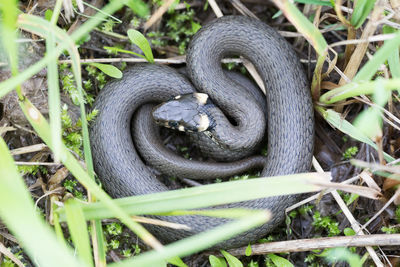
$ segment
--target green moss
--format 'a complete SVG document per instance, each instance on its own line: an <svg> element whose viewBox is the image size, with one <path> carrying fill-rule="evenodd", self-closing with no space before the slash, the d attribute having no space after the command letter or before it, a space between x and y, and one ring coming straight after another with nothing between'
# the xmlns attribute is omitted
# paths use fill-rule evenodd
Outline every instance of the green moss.
<svg viewBox="0 0 400 267"><path fill-rule="evenodd" d="M341 233L340 229L338 227L339 223L333 220L331 217L327 216L322 217L320 213L321 212L315 211L313 217L313 225L317 230L320 229L325 230L327 233L329 237L334 236L336 236Z"/></svg>
<svg viewBox="0 0 400 267"><path fill-rule="evenodd" d="M154 46L163 47L168 45L177 46L180 54L184 54L191 38L202 26L194 19L195 14L193 9L191 9L190 5L186 4L186 10L182 11L176 11L171 8L166 16L165 28L163 32L150 32L146 35L151 41Z"/></svg>
<svg viewBox="0 0 400 267"><path fill-rule="evenodd" d="M343 158L346 159L350 159L354 157L358 152L358 147L355 146L347 148L345 152L343 154Z"/></svg>

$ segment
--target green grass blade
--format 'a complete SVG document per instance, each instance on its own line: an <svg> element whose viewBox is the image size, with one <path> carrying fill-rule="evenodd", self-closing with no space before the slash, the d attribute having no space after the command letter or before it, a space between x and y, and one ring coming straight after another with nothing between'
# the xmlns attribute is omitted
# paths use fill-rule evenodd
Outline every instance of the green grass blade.
<svg viewBox="0 0 400 267"><path fill-rule="evenodd" d="M317 100L320 94L321 75L322 67L327 55L328 47L327 43L322 34L298 9L294 4L287 0L274 0L274 2L284 14L285 16L307 40L314 48L318 54L318 58L317 65L314 72L312 80L311 89L313 100Z"/></svg>
<svg viewBox="0 0 400 267"><path fill-rule="evenodd" d="M16 24L17 16L18 12L17 5L17 0L0 0L0 7L2 18L0 26L1 26L1 34L2 38L1 38L3 45L9 56L10 64L12 70L10 71L14 72L18 70L18 46L13 41L17 39Z"/></svg>
<svg viewBox="0 0 400 267"><path fill-rule="evenodd" d="M7 94L14 88L21 84L28 79L37 73L42 69L45 68L49 61L53 60L59 56L62 52L68 48L69 44L65 42L61 42L54 51L53 53L48 53L40 60L22 72L17 76L11 78L1 83L0 84L0 98ZM108 15L113 13L122 7L125 1L112 1L102 9L102 12L97 13L87 21L73 33L70 37L75 42L83 38L86 34L92 30L104 20ZM23 17L19 16L17 21L17 25L23 22Z"/></svg>
<svg viewBox="0 0 400 267"><path fill-rule="evenodd" d="M360 27L364 22L374 6L376 0L357 0L355 3L354 10L352 14L350 22L354 27L356 29Z"/></svg>
<svg viewBox="0 0 400 267"><path fill-rule="evenodd" d="M112 65L109 64L93 63L88 64L97 68L104 73L109 76L115 78L119 79L122 78L123 74L122 73L119 69Z"/></svg>
<svg viewBox="0 0 400 267"><path fill-rule="evenodd" d="M140 0L127 0L129 1L124 1L126 6L127 6L135 13L143 17L149 14L149 8L147 5L147 4Z"/></svg>
<svg viewBox="0 0 400 267"><path fill-rule="evenodd" d="M56 210L56 206L53 202L52 212L54 228L58 241L64 245L67 246L67 243L64 237L63 231L59 220L59 216L57 212L54 212L55 208Z"/></svg>
<svg viewBox="0 0 400 267"><path fill-rule="evenodd" d="M93 180L94 176L93 164L92 161L88 128L87 122L85 116L85 104L83 95L84 95L82 84L80 57L77 48L74 43L74 42L66 32L37 16L25 15L20 25L20 27L33 32L41 36L45 36L54 33L58 42L64 42L69 44L67 48L72 60L72 71L73 71L78 91L78 100L81 112L81 125L82 129L84 153L88 174ZM95 256L100 256L95 260L105 262L104 246L103 239L95 239L92 241L97 243L97 247L101 249ZM117 72L116 76L118 77L118 72L122 77L122 73L117 69L111 65L99 64L99 67L105 66L109 66L108 70L113 67L114 73ZM95 233L101 233L101 225L97 223L93 223L95 228L100 227L99 229L95 229ZM96 197L91 197L94 202ZM95 235L92 237L96 237L99 235Z"/></svg>
<svg viewBox="0 0 400 267"><path fill-rule="evenodd" d="M385 106L391 96L391 91L383 87L383 79L376 79L377 86L375 88L372 100L377 105L369 107L367 110L361 112L357 117L354 122L354 126L366 135L373 140L376 140L376 137L382 136L382 110L381 108Z"/></svg>
<svg viewBox="0 0 400 267"><path fill-rule="evenodd" d="M79 257L89 266L93 266L92 256L89 238L89 234L88 234L86 222L83 212L81 208L77 203L77 201L73 199L69 199L69 200L65 202L65 208L67 219L68 226L71 237Z"/></svg>
<svg viewBox="0 0 400 267"><path fill-rule="evenodd" d="M220 226L199 234L173 243L164 247L163 251L152 251L146 252L135 257L115 264L111 264L110 267L147 266L156 266L161 262L176 256L182 257L198 251L200 251L212 246L220 242L252 228L260 225L268 221L270 217L268 212L264 211L253 211L252 215L245 216L244 218Z"/></svg>
<svg viewBox="0 0 400 267"><path fill-rule="evenodd" d="M381 79L379 78L374 81L362 82L352 82L338 88L331 90L320 97L319 102L326 104L332 104L344 100L348 98L362 95L366 95L373 94L375 89L378 85L383 87L387 91L395 90L400 88L400 78L390 79Z"/></svg>
<svg viewBox="0 0 400 267"><path fill-rule="evenodd" d="M5 51L7 52L12 76L17 76L19 71L18 68L18 49L17 36L16 24L18 11L17 6L18 1L14 0L9 1L5 0L0 0L0 12L2 16L0 23L0 28L1 40L3 44ZM20 84L19 84L15 86L16 88L16 92L20 100L23 98L22 91Z"/></svg>
<svg viewBox="0 0 400 267"><path fill-rule="evenodd" d="M341 114L336 112L332 110L326 110L320 107L317 107L316 110L323 116L326 121L342 132L348 135L354 139L365 143L369 145L377 150L378 149L377 145L362 132L354 126L349 122L341 117ZM396 160L388 154L384 152L383 152L385 160L389 162Z"/></svg>
<svg viewBox="0 0 400 267"><path fill-rule="evenodd" d="M162 215L171 216L192 215L198 215L211 217L228 218L237 219L252 214L253 210L246 209L242 208L232 208L228 209L221 209L199 210L176 210L169 212L165 213L161 213Z"/></svg>
<svg viewBox="0 0 400 267"><path fill-rule="evenodd" d="M118 218L142 239L151 246L158 248L161 247L158 241L142 226L131 219L121 208L117 206L107 194L101 189L81 166L80 164L63 144L61 152L61 159L63 163L79 182L83 185L100 201ZM25 98L24 100L19 103L22 110L30 123L43 141L52 149L53 147L50 136L50 129L48 123L39 111Z"/></svg>
<svg viewBox="0 0 400 267"><path fill-rule="evenodd" d="M323 6L328 6L333 7L332 3L330 1L316 0L295 0L294 2L306 4L311 4Z"/></svg>
<svg viewBox="0 0 400 267"><path fill-rule="evenodd" d="M55 161L58 162L61 151L61 146L62 138L61 140L62 130L61 122L60 91L59 84L58 69L57 60L53 60L48 63L47 72L48 95L49 115L52 141L54 145L54 151ZM46 38L46 51L51 54L55 48L55 38L54 34L51 30Z"/></svg>
<svg viewBox="0 0 400 267"><path fill-rule="evenodd" d="M139 47L143 52L148 62L153 63L154 63L154 59L150 45L148 41L144 36L143 34L136 30L130 29L127 32L127 34L131 42Z"/></svg>
<svg viewBox="0 0 400 267"><path fill-rule="evenodd" d="M388 63L392 78L400 78L400 68L399 51L399 47L396 47L388 58ZM397 33L398 31L390 26L384 25L383 28L383 33L386 34ZM399 86L398 92L400 95L400 88Z"/></svg>
<svg viewBox="0 0 400 267"><path fill-rule="evenodd" d="M373 77L379 68L381 64L385 62L393 52L396 48L397 50L400 45L400 31L395 34L395 36L393 39L385 41L384 45L381 47L379 49L374 55L362 68L353 79L353 82L357 82L368 81Z"/></svg>
<svg viewBox="0 0 400 267"><path fill-rule="evenodd" d="M302 14L294 4L287 0L275 0L274 2L284 14L285 16L296 28L311 44L319 55L325 55L328 47L327 43L320 31Z"/></svg>
<svg viewBox="0 0 400 267"><path fill-rule="evenodd" d="M87 122L85 116L86 112L85 109L84 94L82 84L80 58L77 48L74 42L66 32L42 18L31 15L20 15L20 27L28 31L34 32L37 35L45 37L54 34L57 42L68 44L66 47L71 57L72 63L72 67L78 91L78 98L80 106L84 149L85 160L89 174L94 177L93 165L92 161L89 137ZM50 93L58 95L58 103L59 101L59 88L56 92L48 92L50 97ZM59 109L60 104L56 105ZM50 53L55 50L50 50L49 53ZM58 79L57 81L57 87L58 89Z"/></svg>
<svg viewBox="0 0 400 267"><path fill-rule="evenodd" d="M17 238L24 249L31 258L40 262L40 266L49 267L58 266L60 267L85 266L73 257L72 251L57 240L55 235L50 228L39 216L35 209L34 204L22 178L21 178L5 143L0 136L0 216L2 220ZM52 248L51 254L47 249Z"/></svg>
<svg viewBox="0 0 400 267"><path fill-rule="evenodd" d="M292 194L319 191L321 188L312 184L313 182L326 181L325 177L315 173L306 173L283 176L280 176L228 182L206 185L200 187L188 188L146 195L134 196L125 198L115 199L114 203L121 207L126 212L131 215L137 215L156 214L187 209L195 209L236 202L244 201L271 196ZM107 210L102 203L82 204L86 219L96 219L111 218L114 214ZM59 210L61 222L65 220L65 214L61 207Z"/></svg>
<svg viewBox="0 0 400 267"><path fill-rule="evenodd" d="M45 13L45 19L51 22L51 24L56 25L60 14L63 2L63 0L57 0L55 5L54 7L54 11L50 10L51 12L51 16L50 20L47 19ZM48 9L46 12L46 14L48 10L49 11Z"/></svg>

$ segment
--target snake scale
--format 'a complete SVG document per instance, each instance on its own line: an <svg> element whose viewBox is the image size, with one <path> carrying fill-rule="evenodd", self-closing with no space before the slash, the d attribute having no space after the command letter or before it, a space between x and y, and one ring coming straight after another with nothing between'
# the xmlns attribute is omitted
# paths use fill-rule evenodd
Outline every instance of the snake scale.
<svg viewBox="0 0 400 267"><path fill-rule="evenodd" d="M94 107L100 111L90 129L91 140L95 169L107 192L113 197L117 198L165 191L169 189L156 178L143 161L152 158L139 155L137 147L145 150L149 146L161 144L152 133L151 119L149 103L155 104L166 101L178 95L191 93L195 90L207 93L215 104L224 111L216 115L223 121L216 126L219 131L219 137L227 141L226 147L233 151L252 150L267 132L268 145L266 159L256 156L233 163L201 163L207 168L195 167L196 163L176 156L172 160L165 157L165 148L159 148L159 165L168 164L182 165L183 175L188 174L191 170L201 176L232 172L251 166L263 166L261 176L272 176L306 172L310 169L313 151L314 119L308 81L297 56L291 47L274 29L255 19L239 16L227 16L215 20L202 28L193 38L187 51L187 68L192 84L175 70L169 67L151 64L139 64L126 70L122 79L110 82L99 94ZM266 117L250 95L241 88L239 84L224 74L220 63L222 58L230 55L241 55L254 64L267 89L266 95L267 111ZM237 207L255 209L269 209L273 214L273 218L267 224L235 237L218 245L223 248L240 246L256 240L269 232L284 219L284 209L298 200L298 196L279 196L219 206L223 208ZM146 226L156 237L166 243L172 242L212 228L227 222L227 219L198 216L165 216L160 218L168 221L188 225L192 230L177 230L155 226ZM133 142L131 134L131 116L135 116L133 126L138 125L132 137L137 137L137 131L146 136ZM228 114L237 124L232 126L224 114Z"/></svg>

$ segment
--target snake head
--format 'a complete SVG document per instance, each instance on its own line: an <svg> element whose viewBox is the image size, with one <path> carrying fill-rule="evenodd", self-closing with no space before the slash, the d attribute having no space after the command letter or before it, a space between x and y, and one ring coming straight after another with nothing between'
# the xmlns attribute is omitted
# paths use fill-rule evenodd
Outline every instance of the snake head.
<svg viewBox="0 0 400 267"><path fill-rule="evenodd" d="M208 114L207 109L210 108L210 105L214 106L209 99L207 94L199 93L190 93L192 94L179 95L172 99L157 106L153 110L152 115L154 120L158 125L185 132L204 132L209 130L214 124L213 119Z"/></svg>

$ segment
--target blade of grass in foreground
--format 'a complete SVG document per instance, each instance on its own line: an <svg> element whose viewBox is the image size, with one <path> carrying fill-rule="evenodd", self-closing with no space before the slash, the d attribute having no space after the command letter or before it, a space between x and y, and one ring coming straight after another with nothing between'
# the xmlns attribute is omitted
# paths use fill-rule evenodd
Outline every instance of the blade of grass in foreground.
<svg viewBox="0 0 400 267"><path fill-rule="evenodd" d="M3 139L0 136L0 215L1 219L13 233L30 257L40 262L40 266L46 266L51 267L58 266L60 267L85 266L74 257L72 251L58 241L55 235L40 217L35 209L34 204L22 179L19 174L6 145ZM49 248L52 248L49 254Z"/></svg>
<svg viewBox="0 0 400 267"><path fill-rule="evenodd" d="M52 141L54 145L54 153L55 161L58 162L61 149L61 145L62 139L61 140L62 130L61 124L60 91L59 84L58 69L57 60L53 60L48 63L47 70L48 97L49 115L50 121L51 135ZM46 51L49 53L53 53L55 46L55 37L53 32L49 32L46 38Z"/></svg>
<svg viewBox="0 0 400 267"><path fill-rule="evenodd" d="M34 33L47 39L55 39L56 42L61 43L69 43L67 49L72 61L72 68L74 75L78 92L78 99L80 106L81 122L85 160L87 170L91 178L94 179L94 174L87 122L85 116L86 112L85 109L84 94L82 86L80 55L74 42L66 32L55 25L40 17L24 14L20 14L19 26L27 31ZM54 66L49 69L48 81L49 83L49 107L59 107L60 98L59 97L58 78L54 79L54 71L50 73L50 70L57 70L57 63L52 61ZM99 222L91 222L94 228L93 232L93 236L94 249L99 248L101 251L94 251L95 258L97 263L101 262L105 262L105 257L101 225ZM61 155L61 148L57 146L54 140L54 135L59 136L54 130L50 131L53 135L53 143L55 148L54 153L58 159ZM96 201L95 197L91 195L89 190L89 201L95 202ZM109 68L113 68L118 72L122 74L118 69L110 65L105 65ZM53 114L50 108L50 119L56 117ZM48 52L50 53L56 48L51 46ZM51 121L49 126L52 126ZM58 1L57 4L62 2Z"/></svg>
<svg viewBox="0 0 400 267"><path fill-rule="evenodd" d="M275 0L273 1L284 14L285 16L296 28L310 43L314 48L319 55L325 55L328 47L327 43L320 31L304 16L294 4L287 0Z"/></svg>
<svg viewBox="0 0 400 267"><path fill-rule="evenodd" d="M91 250L88 231L87 230L87 226L84 215L81 208L77 203L77 201L73 199L69 199L65 204L65 208L66 212L69 231L75 247L77 249L78 255L88 266L93 266L93 263L91 254Z"/></svg>
<svg viewBox="0 0 400 267"><path fill-rule="evenodd" d="M163 266L161 264L168 259L178 256L180 257L189 255L196 252L203 250L243 232L267 222L270 218L269 212L265 211L252 211L251 213L238 220L233 221L205 232L196 235L173 243L164 247L163 251L158 252L153 250L139 255L131 259L126 260L119 263L108 265L111 267L146 266Z"/></svg>
<svg viewBox="0 0 400 267"><path fill-rule="evenodd" d="M320 97L319 102L326 104L331 104L335 103L339 101L345 100L348 98L362 95L366 95L373 94L375 89L378 85L383 87L386 91L394 90L400 87L400 78L388 79L377 78L377 79L373 81L363 82L353 82L329 91Z"/></svg>
<svg viewBox="0 0 400 267"><path fill-rule="evenodd" d="M280 176L228 182L206 185L200 187L196 187L138 196L126 197L128 198L115 199L114 203L131 215L137 215L156 214L170 212L176 210L201 208L230 203L244 201L272 196L281 195L293 194L318 191L322 188L312 183L327 182L327 176L316 173L304 173L284 176ZM88 204L78 203L82 206L86 219L100 219L113 217L113 213L106 209L103 203L94 203ZM59 208L61 222L65 220L65 214L63 208Z"/></svg>
<svg viewBox="0 0 400 267"><path fill-rule="evenodd" d="M9 79L1 83L0 84L0 98L8 93L14 88L21 84L28 79L37 73L42 69L45 68L48 63L56 58L66 49L67 49L69 44L62 42L56 48L53 53L48 53L40 60L16 76ZM87 21L72 34L70 38L74 41L77 41L83 38L86 34L94 29L98 25L106 18L108 17L108 14L112 14L123 6L126 1L112 1L104 7L101 11L97 13ZM20 20L21 16L17 19Z"/></svg>
<svg viewBox="0 0 400 267"><path fill-rule="evenodd" d="M326 59L328 47L327 43L322 34L300 11L294 4L287 0L274 0L274 2L284 14L285 16L307 40L313 47L316 51L318 55L317 64L314 71L312 81L311 88L311 92L313 100L317 100L320 96L320 92L321 76L323 65Z"/></svg>
<svg viewBox="0 0 400 267"><path fill-rule="evenodd" d="M392 75L392 78L400 78L400 66L399 51L399 47L398 47L393 50L391 55L388 58L388 63L391 75ZM389 26L385 25L384 24L383 29L384 34L389 34L398 32L397 31L397 30ZM398 89L398 93L400 94L400 86Z"/></svg>
<svg viewBox="0 0 400 267"><path fill-rule="evenodd" d="M134 221L119 207L111 199L94 181L82 167L74 157L63 144L61 148L61 159L64 164L77 180L89 190L99 201L103 202L106 207L129 228L134 232L147 244L157 249L162 249L162 246L155 237L148 232L144 227ZM43 116L32 104L26 97L24 100L19 102L21 108L29 122L42 140L53 150L53 145L51 141L49 125Z"/></svg>
<svg viewBox="0 0 400 267"><path fill-rule="evenodd" d="M383 46L379 48L372 58L366 63L353 79L353 82L357 82L366 81L370 80L375 74L380 67L388 58L396 48L400 47L400 31L398 31L393 39L385 41Z"/></svg>

